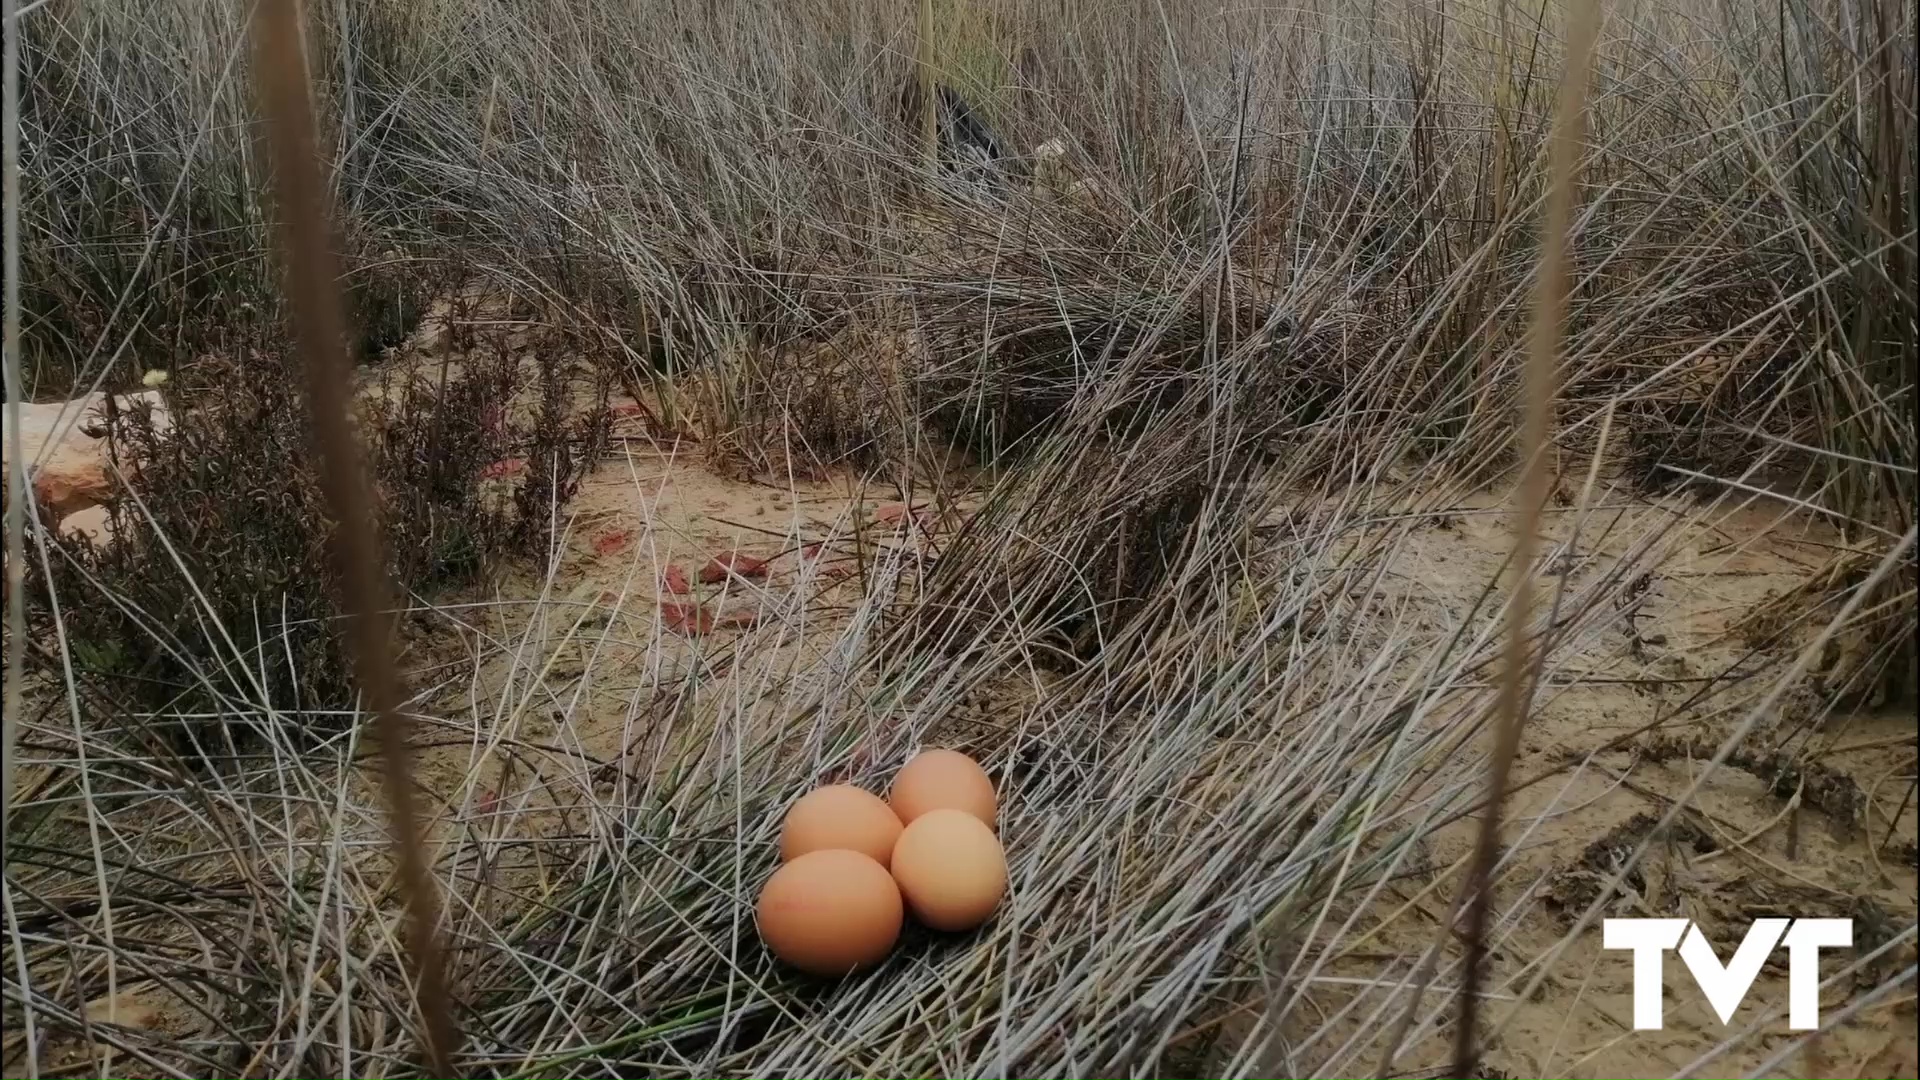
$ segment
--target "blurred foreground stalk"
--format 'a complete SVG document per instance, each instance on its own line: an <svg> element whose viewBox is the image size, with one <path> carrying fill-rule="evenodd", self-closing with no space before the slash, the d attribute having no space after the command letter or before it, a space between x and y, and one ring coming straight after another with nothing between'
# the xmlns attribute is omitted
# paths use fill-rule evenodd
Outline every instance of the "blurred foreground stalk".
<svg viewBox="0 0 1920 1080"><path fill-rule="evenodd" d="M344 349L346 341L322 167L319 158L296 0L265 0L256 9L253 27L256 67L278 202L287 294L304 363L314 447L321 464L320 477L336 524L328 543L342 579L349 646L360 691L375 714L401 887L411 922L407 945L432 1076L448 1077L457 1042L438 939L439 907L436 888L427 867L413 795L408 720L402 710L405 696L389 650L389 602L383 582L385 562L374 523L370 484L350 420L352 368Z"/></svg>

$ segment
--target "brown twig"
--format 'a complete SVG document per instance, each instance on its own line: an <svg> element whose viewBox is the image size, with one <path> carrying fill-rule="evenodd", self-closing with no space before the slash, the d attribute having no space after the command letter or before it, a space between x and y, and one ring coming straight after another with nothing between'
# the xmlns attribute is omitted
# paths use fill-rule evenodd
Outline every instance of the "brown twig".
<svg viewBox="0 0 1920 1080"><path fill-rule="evenodd" d="M1550 146L1549 181L1534 313L1525 366L1525 412L1519 438L1523 472L1514 510L1514 556L1510 564L1517 575L1506 613L1505 672L1499 689L1497 741L1488 768L1488 796L1465 886L1466 947L1451 1075L1463 1079L1480 1075L1476 1023L1486 958L1486 941L1491 908L1491 880L1498 853L1505 795L1531 696L1526 628L1533 608L1533 569L1541 511L1548 494L1545 456L1555 388L1557 356L1568 291L1567 235L1571 221L1576 172L1582 148L1585 99L1593 47L1598 28L1599 0L1587 0L1574 6L1555 126Z"/></svg>
<svg viewBox="0 0 1920 1080"><path fill-rule="evenodd" d="M918 117L922 150L929 171L936 167L938 154L938 90L935 77L936 53L934 43L934 21L932 0L920 0L917 16L917 77L921 110Z"/></svg>
<svg viewBox="0 0 1920 1080"><path fill-rule="evenodd" d="M344 352L345 333L331 233L295 0L267 0L256 7L253 28L256 70L278 198L287 294L304 363L314 448L321 462L321 480L336 523L329 545L341 576L349 645L359 686L374 712L402 884L411 923L408 944L424 1026L428 1062L434 1076L448 1076L457 1042L438 937L439 907L413 802L409 734L401 681L391 658L381 545L375 528L370 485L350 419L351 367Z"/></svg>

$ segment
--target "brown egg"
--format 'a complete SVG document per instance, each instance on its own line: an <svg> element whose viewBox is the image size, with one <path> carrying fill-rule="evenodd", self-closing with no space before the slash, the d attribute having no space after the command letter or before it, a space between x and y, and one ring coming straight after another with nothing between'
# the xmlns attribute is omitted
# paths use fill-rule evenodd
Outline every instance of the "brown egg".
<svg viewBox="0 0 1920 1080"><path fill-rule="evenodd" d="M787 813L780 838L781 856L784 862L817 850L844 849L862 852L885 867L890 863L892 848L902 829L902 824L885 801L867 791L846 785L831 785L816 789L798 800Z"/></svg>
<svg viewBox="0 0 1920 1080"><path fill-rule="evenodd" d="M892 873L914 914L925 924L938 930L955 931L968 930L984 922L995 910L1006 890L1007 876L1004 852L992 830L970 813L953 809L934 809L918 817L904 828L893 854Z"/></svg>
<svg viewBox="0 0 1920 1080"><path fill-rule="evenodd" d="M951 750L933 749L920 753L905 765L896 776L888 798L890 806L903 824L910 824L923 814L936 809L955 809L970 813L991 828L995 827L997 802L993 784L979 764L965 755Z"/></svg>
<svg viewBox="0 0 1920 1080"><path fill-rule="evenodd" d="M761 936L777 957L810 974L834 978L883 960L899 936L904 918L900 891L885 867L855 850L828 849L800 855L777 870L762 889L756 915Z"/></svg>

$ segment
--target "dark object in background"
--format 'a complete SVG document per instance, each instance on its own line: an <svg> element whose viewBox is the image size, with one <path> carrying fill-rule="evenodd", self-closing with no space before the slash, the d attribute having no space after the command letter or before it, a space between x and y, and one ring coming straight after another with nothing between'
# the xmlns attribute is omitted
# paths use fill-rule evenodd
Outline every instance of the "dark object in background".
<svg viewBox="0 0 1920 1080"><path fill-rule="evenodd" d="M937 123L941 161L965 175L969 169L987 172L997 179L1006 156L1003 143L977 115L966 100L950 86L941 83L935 90L939 108Z"/></svg>
<svg viewBox="0 0 1920 1080"><path fill-rule="evenodd" d="M935 85L937 157L943 176L958 179L973 186L996 192L1003 188L1011 161L1004 141L975 111L968 101L950 85L939 83ZM920 132L921 85L917 75L908 77L901 96L903 117L912 132Z"/></svg>

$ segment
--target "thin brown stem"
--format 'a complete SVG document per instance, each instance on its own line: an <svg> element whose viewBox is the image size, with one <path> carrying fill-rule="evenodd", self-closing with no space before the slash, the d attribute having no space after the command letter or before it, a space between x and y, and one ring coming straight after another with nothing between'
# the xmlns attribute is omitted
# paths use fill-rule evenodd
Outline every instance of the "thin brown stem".
<svg viewBox="0 0 1920 1080"><path fill-rule="evenodd" d="M411 927L407 942L423 1021L428 1062L435 1076L449 1076L457 1041L438 936L438 895L427 865L413 793L411 753L402 682L388 650L390 633L382 548L374 522L370 485L350 417L353 371L344 350L346 337L322 173L296 0L267 0L257 6L253 25L256 70L278 198L287 294L304 363L314 449L321 463L320 477L336 524L328 543L341 577L349 646L359 687L375 715L392 830Z"/></svg>
<svg viewBox="0 0 1920 1080"><path fill-rule="evenodd" d="M1567 244L1583 137L1585 98L1600 9L1599 0L1588 0L1573 7L1566 61L1550 153L1550 173L1535 304L1525 368L1525 412L1519 438L1523 473L1513 513L1514 556L1510 564L1516 577L1507 607L1503 678L1498 691L1496 744L1488 768L1488 796L1466 882L1466 955L1460 991L1452 1076L1466 1078L1479 1075L1480 1050L1475 1036L1477 1012L1486 964L1486 940L1491 909L1491 883L1498 856L1505 795L1528 707L1531 669L1527 639L1533 604L1533 570L1541 511L1547 496L1546 451L1555 390L1555 367L1568 296Z"/></svg>
<svg viewBox="0 0 1920 1080"><path fill-rule="evenodd" d="M937 157L938 91L935 78L934 20L932 0L920 0L918 8L918 59L916 76L919 82L921 111L919 117L922 149L929 170L935 166Z"/></svg>

